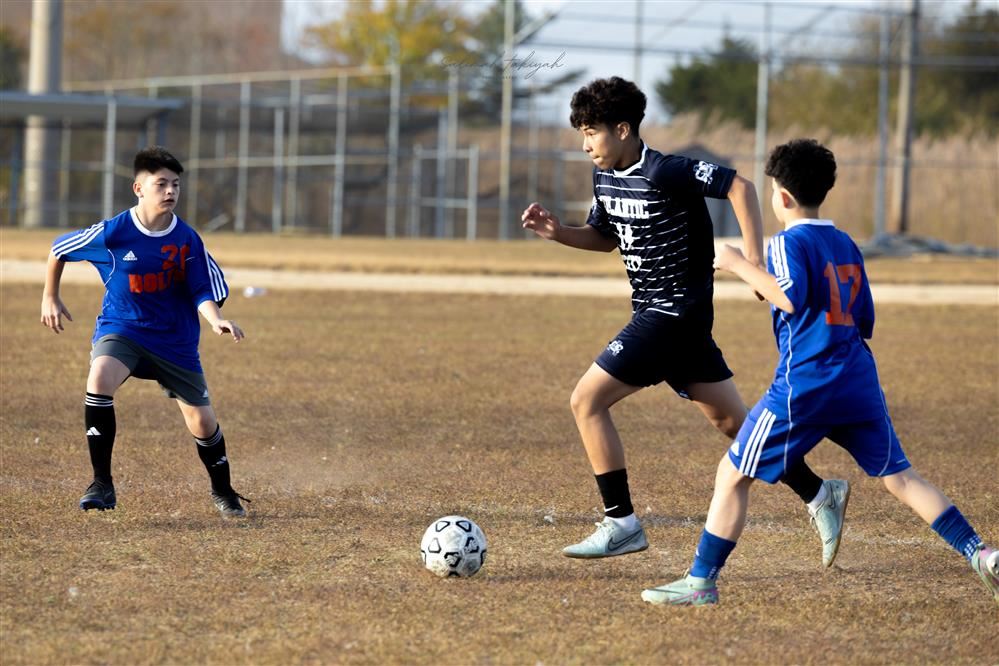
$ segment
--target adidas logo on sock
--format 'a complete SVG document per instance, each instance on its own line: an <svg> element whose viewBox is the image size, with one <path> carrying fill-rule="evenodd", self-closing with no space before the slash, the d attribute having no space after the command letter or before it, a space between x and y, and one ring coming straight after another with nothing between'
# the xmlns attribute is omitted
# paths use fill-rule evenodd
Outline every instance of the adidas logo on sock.
<svg viewBox="0 0 999 666"><path fill-rule="evenodd" d="M100 436L101 434L97 429L96 427L91 427L86 431L86 436L90 437L91 436Z"/></svg>
<svg viewBox="0 0 999 666"><path fill-rule="evenodd" d="M137 261L137 257L134 253L134 252L130 250L123 258L123 261Z"/></svg>

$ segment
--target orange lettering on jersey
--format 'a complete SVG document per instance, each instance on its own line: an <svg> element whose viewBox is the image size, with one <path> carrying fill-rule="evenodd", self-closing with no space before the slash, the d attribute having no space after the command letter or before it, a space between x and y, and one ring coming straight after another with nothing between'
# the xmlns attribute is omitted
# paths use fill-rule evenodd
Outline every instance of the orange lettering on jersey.
<svg viewBox="0 0 999 666"><path fill-rule="evenodd" d="M142 275L136 274L129 274L129 289L131 293L143 293L143 280Z"/></svg>

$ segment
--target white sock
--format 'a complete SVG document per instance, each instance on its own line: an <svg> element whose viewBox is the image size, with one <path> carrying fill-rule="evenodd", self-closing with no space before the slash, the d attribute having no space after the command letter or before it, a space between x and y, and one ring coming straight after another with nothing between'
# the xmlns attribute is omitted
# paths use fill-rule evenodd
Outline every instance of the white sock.
<svg viewBox="0 0 999 666"><path fill-rule="evenodd" d="M809 512L813 515L818 510L828 497L828 492L824 481L821 485L817 495L813 500L807 503Z"/></svg>
<svg viewBox="0 0 999 666"><path fill-rule="evenodd" d="M637 529L639 526L639 522L635 514L632 513L627 516L621 518L607 517L619 528L631 531Z"/></svg>

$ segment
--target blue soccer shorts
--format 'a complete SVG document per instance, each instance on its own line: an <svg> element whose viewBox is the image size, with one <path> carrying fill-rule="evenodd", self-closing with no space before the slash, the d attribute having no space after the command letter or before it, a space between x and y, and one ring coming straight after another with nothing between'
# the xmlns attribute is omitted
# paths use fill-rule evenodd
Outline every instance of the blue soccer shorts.
<svg viewBox="0 0 999 666"><path fill-rule="evenodd" d="M854 423L834 424L793 424L784 416L776 414L767 408L761 399L749 413L729 451L729 459L743 475L773 483L779 481L788 469L798 462L825 437L847 450L868 476L881 477L901 472L911 466L902 448L887 412L879 419Z"/></svg>
<svg viewBox="0 0 999 666"><path fill-rule="evenodd" d="M712 303L694 304L680 318L648 311L638 313L606 347L596 360L596 364L616 379L631 386L645 387L665 382L682 397L689 399L687 388L690 384L720 382L733 376L712 336L713 312Z"/></svg>

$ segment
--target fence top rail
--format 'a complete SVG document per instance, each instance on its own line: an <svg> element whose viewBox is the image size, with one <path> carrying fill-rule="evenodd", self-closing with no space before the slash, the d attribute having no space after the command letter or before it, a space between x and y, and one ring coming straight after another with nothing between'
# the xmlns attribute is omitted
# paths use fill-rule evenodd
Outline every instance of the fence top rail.
<svg viewBox="0 0 999 666"><path fill-rule="evenodd" d="M64 88L69 91L102 91L120 89L186 87L201 85L218 85L263 82L282 82L296 79L303 80L330 78L341 76L364 76L391 75L394 67L390 66L375 67L367 66L348 67L250 72L226 74L214 74L140 78L97 81L71 82L64 84Z"/></svg>

